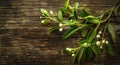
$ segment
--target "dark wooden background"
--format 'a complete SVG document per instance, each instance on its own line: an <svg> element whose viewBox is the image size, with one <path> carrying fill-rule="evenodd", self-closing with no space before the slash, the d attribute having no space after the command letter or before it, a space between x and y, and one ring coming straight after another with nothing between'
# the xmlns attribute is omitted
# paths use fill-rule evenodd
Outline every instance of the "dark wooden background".
<svg viewBox="0 0 120 65"><path fill-rule="evenodd" d="M76 46L77 38L78 40L77 36L74 35L70 38L66 40L62 40L61 37L62 37L62 33L54 33L50 34L46 31L48 30L49 26L43 26L41 23L41 19L39 18L41 15L39 8L45 8L49 11L52 10L56 12L57 12L58 8L59 7L63 6L64 0L0 0L0 65L75 65L73 64L72 64L70 56L65 54L63 51L63 48L68 47L66 46L72 47ZM116 32L117 39L117 43L115 44L113 44L116 56L111 56L104 54L100 56L97 60L87 63L85 64L88 65L120 65L120 38L119 40L120 36L120 17L116 18L114 16L110 19L113 21L111 21L115 28ZM108 9L113 6L113 4L117 1L115 0L71 0L71 4L75 2L79 2L80 4L85 3L90 7L93 13L93 14L98 15L102 13L103 11Z"/></svg>

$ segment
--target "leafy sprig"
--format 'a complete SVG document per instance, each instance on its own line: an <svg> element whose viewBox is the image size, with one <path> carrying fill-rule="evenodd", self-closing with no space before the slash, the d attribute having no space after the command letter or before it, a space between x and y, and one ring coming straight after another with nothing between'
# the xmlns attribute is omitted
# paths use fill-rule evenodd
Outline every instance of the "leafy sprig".
<svg viewBox="0 0 120 65"><path fill-rule="evenodd" d="M112 47L112 46L106 37L105 33L107 33L106 30L108 30L114 43L116 43L115 36L115 31L112 24L110 22L110 18L112 14L113 16L113 14L117 17L119 13L120 5L120 1L119 1L110 9L109 9L99 16L96 16L92 15L91 11L90 10L86 5L87 4L82 5L85 7L79 7L79 3L77 1L72 7L70 4L70 0L66 0L65 3L64 7L59 8L59 10L57 16L58 17L54 17L53 11L48 12L47 10L42 8L41 10L40 8L42 15L43 16L39 18L43 18L45 19L41 21L41 23L46 24L54 22L58 23L58 25L56 26L51 27L48 31L51 32L55 30L59 29L59 31L61 31L65 28L67 28L68 29L63 36L63 39L66 39L73 35L73 34L79 30L82 32L80 32L83 39L79 41L79 47L73 48L66 48L66 50L65 51L72 56L73 62L79 64L82 62L88 61L94 56L98 56L101 52L101 50L105 47L108 52L110 55L114 55L114 53Z"/></svg>

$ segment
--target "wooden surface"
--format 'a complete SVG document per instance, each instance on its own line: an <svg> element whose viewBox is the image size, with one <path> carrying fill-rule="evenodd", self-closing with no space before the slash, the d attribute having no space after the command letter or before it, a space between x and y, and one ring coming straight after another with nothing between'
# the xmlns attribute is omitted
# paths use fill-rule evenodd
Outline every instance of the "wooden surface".
<svg viewBox="0 0 120 65"><path fill-rule="evenodd" d="M78 40L78 36L74 35L70 38L66 40L62 40L61 38L63 33L58 32L54 32L51 34L48 33L47 30L50 27L48 26L43 26L41 23L41 19L39 18L41 15L39 8L45 8L50 11L51 10L57 12L58 8L62 6L63 6L64 0L0 0L0 65L75 65L73 64L72 64L70 56L65 54L63 51L63 48L68 47L66 46L73 47L77 45L76 43ZM112 17L112 21L111 21L115 28L116 32L117 39L117 43L115 44L113 44L116 56L109 56L105 54L101 55L97 60L84 64L87 65L120 65L120 43L119 45L120 41L120 17L116 18ZM91 9L93 13L93 14L97 15L101 14L104 10L108 9L117 1L115 0L71 0L71 4L75 3L73 2L78 2L81 4L86 2Z"/></svg>

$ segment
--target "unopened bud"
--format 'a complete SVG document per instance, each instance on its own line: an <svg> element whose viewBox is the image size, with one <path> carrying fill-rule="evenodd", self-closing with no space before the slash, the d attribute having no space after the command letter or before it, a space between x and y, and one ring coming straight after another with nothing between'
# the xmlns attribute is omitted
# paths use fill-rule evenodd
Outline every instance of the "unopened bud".
<svg viewBox="0 0 120 65"><path fill-rule="evenodd" d="M100 47L102 50L102 45Z"/></svg>
<svg viewBox="0 0 120 65"><path fill-rule="evenodd" d="M59 31L62 31L63 29L64 28L59 28Z"/></svg>
<svg viewBox="0 0 120 65"><path fill-rule="evenodd" d="M100 46L100 41L97 41L96 44L98 46Z"/></svg>
<svg viewBox="0 0 120 65"><path fill-rule="evenodd" d="M41 23L44 23L46 21L42 20Z"/></svg>
<svg viewBox="0 0 120 65"><path fill-rule="evenodd" d="M102 34L102 31L97 32L100 34Z"/></svg>
<svg viewBox="0 0 120 65"><path fill-rule="evenodd" d="M106 41L107 40L102 40L102 43L105 43Z"/></svg>
<svg viewBox="0 0 120 65"><path fill-rule="evenodd" d="M75 54L72 54L72 56L75 56Z"/></svg>
<svg viewBox="0 0 120 65"><path fill-rule="evenodd" d="M40 18L42 18L41 15Z"/></svg>
<svg viewBox="0 0 120 65"><path fill-rule="evenodd" d="M96 38L100 38L100 35L97 35Z"/></svg>
<svg viewBox="0 0 120 65"><path fill-rule="evenodd" d="M53 15L54 14L53 11L49 11L51 12L49 13Z"/></svg>
<svg viewBox="0 0 120 65"><path fill-rule="evenodd" d="M71 51L73 49L69 48L66 48L67 51Z"/></svg>
<svg viewBox="0 0 120 65"><path fill-rule="evenodd" d="M109 42L107 41L104 43L109 44Z"/></svg>
<svg viewBox="0 0 120 65"><path fill-rule="evenodd" d="M63 24L61 23L60 22L59 27L62 27Z"/></svg>
<svg viewBox="0 0 120 65"><path fill-rule="evenodd" d="M89 45L86 43L84 43L83 46L87 47Z"/></svg>

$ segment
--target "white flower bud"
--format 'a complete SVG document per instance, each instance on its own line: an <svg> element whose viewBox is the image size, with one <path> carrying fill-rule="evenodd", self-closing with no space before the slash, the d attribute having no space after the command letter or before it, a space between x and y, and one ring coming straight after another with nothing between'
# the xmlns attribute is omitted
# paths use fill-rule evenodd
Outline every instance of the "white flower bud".
<svg viewBox="0 0 120 65"><path fill-rule="evenodd" d="M63 29L64 28L59 28L59 31L62 31Z"/></svg>
<svg viewBox="0 0 120 65"><path fill-rule="evenodd" d="M102 39L102 43L105 43L106 42L105 38L103 41Z"/></svg>
<svg viewBox="0 0 120 65"><path fill-rule="evenodd" d="M44 16L44 14L41 15Z"/></svg>
<svg viewBox="0 0 120 65"><path fill-rule="evenodd" d="M49 11L51 12L49 13L53 15L54 14L53 11Z"/></svg>
<svg viewBox="0 0 120 65"><path fill-rule="evenodd" d="M107 44L109 44L109 42L107 41L104 42Z"/></svg>
<svg viewBox="0 0 120 65"><path fill-rule="evenodd" d="M84 43L83 46L87 47L89 45L86 43Z"/></svg>
<svg viewBox="0 0 120 65"><path fill-rule="evenodd" d="M57 19L53 18L54 21L57 21L55 20Z"/></svg>
<svg viewBox="0 0 120 65"><path fill-rule="evenodd" d="M72 56L75 56L75 54L72 54Z"/></svg>
<svg viewBox="0 0 120 65"><path fill-rule="evenodd" d="M102 45L100 47L102 50Z"/></svg>
<svg viewBox="0 0 120 65"><path fill-rule="evenodd" d="M66 49L67 50L69 50L68 46Z"/></svg>
<svg viewBox="0 0 120 65"><path fill-rule="evenodd" d="M97 41L96 44L98 46L100 46L100 41Z"/></svg>
<svg viewBox="0 0 120 65"><path fill-rule="evenodd" d="M61 23L60 22L59 27L62 27L63 24Z"/></svg>
<svg viewBox="0 0 120 65"><path fill-rule="evenodd" d="M102 34L102 31L97 32L100 34Z"/></svg>
<svg viewBox="0 0 120 65"><path fill-rule="evenodd" d="M52 19L54 18L49 18Z"/></svg>
<svg viewBox="0 0 120 65"><path fill-rule="evenodd" d="M71 23L73 20L70 20Z"/></svg>
<svg viewBox="0 0 120 65"><path fill-rule="evenodd" d="M41 15L40 18L42 18Z"/></svg>
<svg viewBox="0 0 120 65"><path fill-rule="evenodd" d="M96 38L100 38L100 35L96 35Z"/></svg>
<svg viewBox="0 0 120 65"><path fill-rule="evenodd" d="M72 51L72 49L70 48L66 48L67 51Z"/></svg>
<svg viewBox="0 0 120 65"><path fill-rule="evenodd" d="M42 20L41 23L44 23L46 21Z"/></svg>
<svg viewBox="0 0 120 65"><path fill-rule="evenodd" d="M67 51L72 51L72 49L70 48L66 48Z"/></svg>

